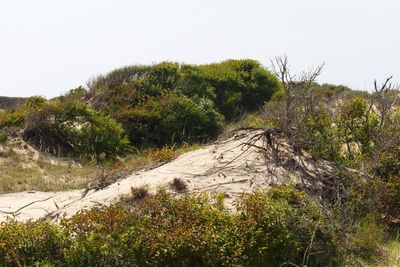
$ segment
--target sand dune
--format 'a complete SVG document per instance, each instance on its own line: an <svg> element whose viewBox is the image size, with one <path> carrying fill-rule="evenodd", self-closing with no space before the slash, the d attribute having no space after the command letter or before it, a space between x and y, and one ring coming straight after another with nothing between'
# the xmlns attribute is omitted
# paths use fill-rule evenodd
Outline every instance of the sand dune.
<svg viewBox="0 0 400 267"><path fill-rule="evenodd" d="M283 140L279 141L279 155L274 155L274 151L265 144L266 140L262 134L262 130L244 130L233 132L229 138L222 139L202 149L187 153L168 163L153 169L132 174L126 178L114 183L103 189L97 191L91 190L84 196L84 190L76 190L61 192L25 192L0 195L0 222L8 217L14 217L19 220L38 219L45 217L56 219L63 215L70 216L82 209L87 209L99 205L110 205L121 197L130 193L132 187L138 187L147 185L153 193L160 187L169 187L170 182L177 178L186 182L188 186L187 193L200 192L223 192L226 196L226 209L231 209L238 196L244 192L248 192L273 185L286 183L297 184L305 183L301 178L304 173L304 168L298 168L301 164L308 172L309 178L312 173L326 171L330 166L325 162L315 162L308 154L296 155L293 151L292 147Z"/></svg>

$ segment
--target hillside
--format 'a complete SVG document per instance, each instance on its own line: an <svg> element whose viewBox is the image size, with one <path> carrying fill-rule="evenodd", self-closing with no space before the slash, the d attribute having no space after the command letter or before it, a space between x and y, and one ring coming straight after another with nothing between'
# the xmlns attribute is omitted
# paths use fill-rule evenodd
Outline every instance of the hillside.
<svg viewBox="0 0 400 267"><path fill-rule="evenodd" d="M0 96L0 110L3 109L15 108L21 105L24 99L25 98L15 97L10 97Z"/></svg>
<svg viewBox="0 0 400 267"><path fill-rule="evenodd" d="M228 60L217 63L195 65L167 62L150 65L135 65L120 68L90 80L87 89L81 86L50 100L35 95L24 100L6 99L7 107L0 115L0 260L10 265L36 265L43 262L71 266L191 266L200 262L202 266L266 266L280 266L290 263L296 266L362 266L384 262L385 258L398 248L395 234L400 224L400 106L398 89L389 78L380 84L376 82L372 93L357 91L344 86L316 83L323 67L318 67L296 75L291 73L286 57L275 59L273 72L254 60Z"/></svg>
<svg viewBox="0 0 400 267"><path fill-rule="evenodd" d="M223 138L204 148L187 153L170 162L149 170L143 170L128 176L98 190L79 190L60 192L46 192L33 191L21 193L4 194L0 196L1 205L1 221L11 214L17 219L21 220L38 219L44 217L54 218L64 214L71 216L82 209L86 209L100 205L107 205L129 195L132 189L145 187L152 193L163 187L169 190L174 181L178 181L184 185L181 191L176 191L173 185L171 191L183 194L205 192L218 192L224 194L226 207L232 210L235 202L241 194L281 185L306 186L309 190L313 190L316 198L323 199L323 185L317 182L319 173L329 173L333 171L333 166L328 162L313 160L308 154L296 155L291 146L283 139L276 139L280 144L279 150L275 156L272 148L267 145L261 129L234 131L228 139ZM260 148L265 146L265 150Z"/></svg>

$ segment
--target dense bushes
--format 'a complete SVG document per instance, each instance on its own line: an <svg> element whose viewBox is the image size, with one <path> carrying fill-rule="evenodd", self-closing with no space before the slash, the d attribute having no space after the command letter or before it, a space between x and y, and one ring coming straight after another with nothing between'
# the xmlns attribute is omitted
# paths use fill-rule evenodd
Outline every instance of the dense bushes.
<svg viewBox="0 0 400 267"><path fill-rule="evenodd" d="M101 142L105 142L106 138L100 137L99 129L111 124L117 139L122 135L118 125L113 122L111 117L121 124L128 135L132 145L139 148L175 144L191 141L206 141L216 136L222 128L225 119L232 122L244 113L258 110L281 86L276 78L255 60L228 60L220 63L204 65L193 65L164 62L153 65L139 65L129 66L114 70L106 75L98 77L89 82L89 91L82 87L74 88L64 95L52 100L55 104L46 103L45 99L38 97L31 98L20 108L0 114L0 128L15 126L19 127L26 126L25 139L55 154L64 154L72 151L77 155L100 157L113 157L120 152L104 151L110 149L110 144L105 144L108 148L99 148ZM84 107L86 102L92 109ZM111 118L105 117L99 114L107 114ZM121 146L118 142L112 145ZM73 108L71 103L75 103Z"/></svg>
<svg viewBox="0 0 400 267"><path fill-rule="evenodd" d="M244 113L254 111L260 108L267 101L271 98L272 94L281 87L277 79L256 61L252 60L228 60L220 63L200 66L186 65L182 66L182 77L178 84L179 90L191 97L207 97L214 101L217 108L229 121L237 118Z"/></svg>
<svg viewBox="0 0 400 267"><path fill-rule="evenodd" d="M37 146L42 150L59 155L71 154L82 157L92 158L98 160L114 158L127 153L129 149L129 142L121 125L114 120L107 116L104 116L80 102L72 101L63 103L57 101L53 102L44 102L30 107L25 119L24 138L29 142Z"/></svg>
<svg viewBox="0 0 400 267"><path fill-rule="evenodd" d="M201 65L190 65L167 62L149 66L137 65L117 69L104 76L97 77L90 84L90 90L86 97L94 108L105 112L115 118L123 124L134 146L148 146L155 145L160 146L174 142L206 140L214 136L220 129L225 118L230 121L235 119L245 112L256 110L263 105L280 86L276 78L256 61L252 60L229 60L217 64Z"/></svg>
<svg viewBox="0 0 400 267"><path fill-rule="evenodd" d="M4 112L0 112L0 129L3 129L9 127L19 127L23 126L24 120L26 114L24 110L20 109L15 109L17 110L12 110Z"/></svg>
<svg viewBox="0 0 400 267"><path fill-rule="evenodd" d="M277 79L256 61L252 60L228 60L220 63L205 65L190 65L165 62L150 66L136 65L117 69L104 76L99 77L90 83L93 107L103 108L112 113L122 107L131 107L139 105L148 97L158 97L167 92L174 91L195 99L206 98L214 101L216 107L227 119L234 119L243 112L256 110L263 105L280 86Z"/></svg>
<svg viewBox="0 0 400 267"><path fill-rule="evenodd" d="M311 153L316 157L327 159L335 164L335 168L339 174L346 172L353 175L340 175L336 177L326 177L321 174L322 191L329 192L328 202L338 205L345 210L354 210L348 216L372 213L384 218L388 226L398 229L400 222L400 213L398 207L400 193L399 186L400 167L399 163L400 149L400 111L398 102L399 90L390 83L390 78L385 80L381 85L374 83L374 93L352 91L343 86L319 85L315 83L315 79L320 73L320 67L313 71L305 72L298 76L290 74L286 58L277 58L277 69L282 80L283 90L275 93L271 101L265 105L264 120L280 129L291 143ZM356 179L351 178L354 174L358 174ZM320 196L326 198L326 193Z"/></svg>
<svg viewBox="0 0 400 267"><path fill-rule="evenodd" d="M58 226L45 221L30 222L24 223L19 223L11 219L0 224L0 266L40 266L46 263L50 263L56 266L63 263L63 249L68 246L69 241L65 231Z"/></svg>
<svg viewBox="0 0 400 267"><path fill-rule="evenodd" d="M46 262L56 265L79 266L256 266L279 266L284 263L303 264L310 266L338 266L342 260L341 254L346 248L344 235L340 234L336 226L339 222L330 215L325 215L315 202L303 194L288 187L274 189L266 193L260 192L244 196L238 205L238 213L227 213L222 209L220 195L210 198L204 195L177 198L163 191L140 199L127 200L115 206L102 210L83 211L70 219L63 220L60 227L44 222L17 223L12 220L0 225L0 261L8 265L30 265ZM365 242L358 249L365 251L371 248ZM364 231L359 225L354 231ZM364 241L351 239L357 244Z"/></svg>
<svg viewBox="0 0 400 267"><path fill-rule="evenodd" d="M145 104L139 107L123 111L115 115L118 121L123 123L128 134L133 143L138 146L149 145L156 145L160 146L167 144L180 143L184 141L201 141L209 139L219 133L223 123L223 117L216 111L212 102L207 99L200 99L197 103L190 98L169 93L159 98L151 98L147 100Z"/></svg>

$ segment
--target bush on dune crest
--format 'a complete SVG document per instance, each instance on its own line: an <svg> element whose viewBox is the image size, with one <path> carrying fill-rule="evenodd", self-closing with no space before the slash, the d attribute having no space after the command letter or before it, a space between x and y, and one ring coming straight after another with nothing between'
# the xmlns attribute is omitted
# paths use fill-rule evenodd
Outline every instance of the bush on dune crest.
<svg viewBox="0 0 400 267"><path fill-rule="evenodd" d="M223 118L215 109L212 102L206 99L202 99L196 102L186 97L173 94L167 94L160 98L150 98L143 106L124 111L116 115L117 120L122 122L125 126L126 132L135 145L139 146L154 145L161 146L168 144L180 143L190 141L201 141L210 139L220 132L223 124Z"/></svg>
<svg viewBox="0 0 400 267"><path fill-rule="evenodd" d="M197 141L206 140L215 136L220 130L225 119L232 121L245 112L254 111L260 108L280 86L276 78L256 61L252 60L228 60L220 63L205 65L192 65L164 62L154 65L136 65L117 69L104 76L100 76L91 82L88 97L92 106L97 109L109 114L123 124L133 144L140 147L153 145L160 146L176 142Z"/></svg>

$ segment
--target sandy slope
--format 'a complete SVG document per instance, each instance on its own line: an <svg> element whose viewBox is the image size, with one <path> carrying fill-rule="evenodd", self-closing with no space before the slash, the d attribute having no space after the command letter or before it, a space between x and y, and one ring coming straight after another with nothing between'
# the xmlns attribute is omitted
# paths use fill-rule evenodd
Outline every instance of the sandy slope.
<svg viewBox="0 0 400 267"><path fill-rule="evenodd" d="M83 191L76 190L63 192L25 192L0 195L0 221L5 220L7 216L13 216L19 220L36 219L48 216L55 218L62 214L72 215L80 210L99 205L108 205L122 196L130 193L132 187L148 185L151 191L155 191L160 187L169 187L169 183L176 177L187 181L189 192L202 192L215 191L227 193L227 208L231 208L236 198L243 192L248 192L257 188L269 186L273 184L292 183L300 183L301 173L294 168L300 161L306 165L312 159L305 155L301 159L293 154L290 147L284 142L280 145L282 153L280 162L274 160L271 153L260 153L260 149L253 146L242 145L249 141L251 137L262 132L258 130L251 131L239 131L229 138L225 140L218 141L213 144L201 149L187 153L168 163L154 169L133 174L128 177L101 190L97 191L91 190L82 198ZM285 161L285 154L291 154L295 160ZM263 140L259 140L254 145L263 146Z"/></svg>

